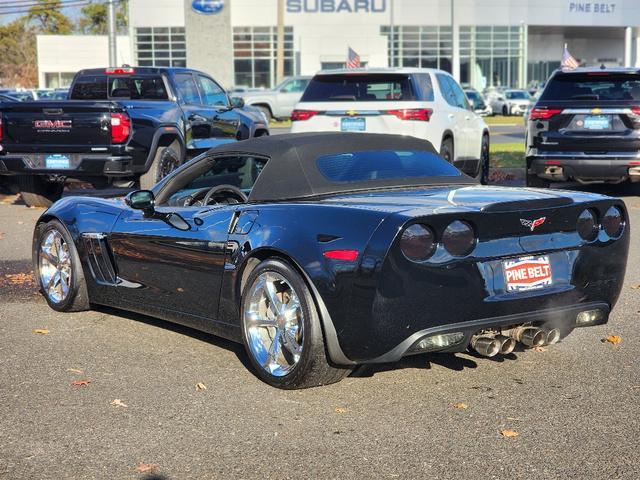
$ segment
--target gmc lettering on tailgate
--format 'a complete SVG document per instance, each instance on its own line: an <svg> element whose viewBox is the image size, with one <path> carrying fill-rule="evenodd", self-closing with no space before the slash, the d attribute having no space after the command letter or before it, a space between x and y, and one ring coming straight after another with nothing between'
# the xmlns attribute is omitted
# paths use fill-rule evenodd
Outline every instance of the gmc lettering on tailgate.
<svg viewBox="0 0 640 480"><path fill-rule="evenodd" d="M72 128L72 120L33 120L34 128L38 130L49 131L55 131L59 132L68 131Z"/></svg>

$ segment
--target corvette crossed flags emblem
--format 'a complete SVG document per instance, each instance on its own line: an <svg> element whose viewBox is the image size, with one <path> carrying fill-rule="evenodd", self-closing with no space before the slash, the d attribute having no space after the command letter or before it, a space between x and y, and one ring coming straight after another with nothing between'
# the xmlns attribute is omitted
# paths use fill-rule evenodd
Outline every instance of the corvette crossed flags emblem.
<svg viewBox="0 0 640 480"><path fill-rule="evenodd" d="M534 231L537 227L545 223L546 217L541 217L539 218L534 220L522 219L521 217L520 221L523 226L528 228L531 230L529 231Z"/></svg>

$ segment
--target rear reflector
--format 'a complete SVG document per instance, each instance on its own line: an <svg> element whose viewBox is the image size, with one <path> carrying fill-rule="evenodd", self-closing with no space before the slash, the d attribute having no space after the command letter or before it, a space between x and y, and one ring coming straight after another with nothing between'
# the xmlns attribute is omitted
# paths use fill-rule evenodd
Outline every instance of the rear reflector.
<svg viewBox="0 0 640 480"><path fill-rule="evenodd" d="M111 144L119 144L124 143L128 139L131 132L131 124L130 119L128 115L123 113L111 113Z"/></svg>
<svg viewBox="0 0 640 480"><path fill-rule="evenodd" d="M559 160L548 160L544 162L547 165L561 165L561 161Z"/></svg>
<svg viewBox="0 0 640 480"><path fill-rule="evenodd" d="M401 120L429 121L431 116L433 112L431 109L395 109L393 110L389 110L385 113L395 116Z"/></svg>
<svg viewBox="0 0 640 480"><path fill-rule="evenodd" d="M324 257L334 260L347 261L351 262L355 261L358 257L358 250L330 250L323 253Z"/></svg>
<svg viewBox="0 0 640 480"><path fill-rule="evenodd" d="M303 121L307 120L311 118L319 113L318 111L306 110L293 110L292 114L291 115L291 121Z"/></svg>
<svg viewBox="0 0 640 480"><path fill-rule="evenodd" d="M135 69L131 67L119 67L115 68L107 68L105 71L106 74L131 74L135 73Z"/></svg>
<svg viewBox="0 0 640 480"><path fill-rule="evenodd" d="M531 120L545 120L550 118L562 112L562 109L554 108L533 108L530 113L529 118Z"/></svg>
<svg viewBox="0 0 640 480"><path fill-rule="evenodd" d="M640 116L640 106L634 106L630 108L630 109L633 114L637 116Z"/></svg>

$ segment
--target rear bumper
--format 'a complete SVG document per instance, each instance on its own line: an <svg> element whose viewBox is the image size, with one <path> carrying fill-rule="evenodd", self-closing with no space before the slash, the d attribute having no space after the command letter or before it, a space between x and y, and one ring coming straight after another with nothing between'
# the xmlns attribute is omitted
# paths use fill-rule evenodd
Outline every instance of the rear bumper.
<svg viewBox="0 0 640 480"><path fill-rule="evenodd" d="M581 152L548 152L527 157L528 173L553 181L565 181L572 179L590 181L608 181L612 182L621 181L630 178L635 181L640 181L640 155L636 152L613 152L601 154L589 154Z"/></svg>
<svg viewBox="0 0 640 480"><path fill-rule="evenodd" d="M567 336L576 326L576 318L581 311L598 310L602 312L602 319L588 326L600 325L608 322L610 307L607 303L599 302L595 302L548 309L490 318L486 318L453 324L444 325L426 329L416 332L408 337L391 350L376 358L368 360L362 363L382 363L395 362L405 356L414 354L425 353L414 348L421 340L436 335L460 332L464 333L464 340L450 347L432 351L427 353L463 352L467 350L472 336L482 330L492 329L497 330L504 327L526 324L545 329L558 328L561 332L562 337Z"/></svg>
<svg viewBox="0 0 640 480"><path fill-rule="evenodd" d="M134 174L133 165L133 158L129 156L115 156L100 154L82 154L74 153L69 155L69 168L46 168L45 163L46 154L8 155L0 157L0 175L23 175L27 174L48 175L54 175L78 178L94 176L130 176Z"/></svg>

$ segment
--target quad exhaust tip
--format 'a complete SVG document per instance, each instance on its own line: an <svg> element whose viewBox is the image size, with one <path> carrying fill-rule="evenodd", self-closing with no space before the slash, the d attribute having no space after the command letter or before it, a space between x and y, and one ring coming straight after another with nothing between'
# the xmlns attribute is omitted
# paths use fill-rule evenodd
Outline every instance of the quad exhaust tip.
<svg viewBox="0 0 640 480"><path fill-rule="evenodd" d="M499 353L504 355L512 353L515 348L516 344L516 340L510 337L502 335L495 336L497 342L499 342L500 346Z"/></svg>
<svg viewBox="0 0 640 480"><path fill-rule="evenodd" d="M542 329L535 327L519 327L509 331L508 336L529 347L534 347L541 346L547 342L547 333Z"/></svg>
<svg viewBox="0 0 640 480"><path fill-rule="evenodd" d="M471 340L471 348L481 355L488 357L492 357L496 355L500 352L501 348L501 344L496 338L489 336L473 336Z"/></svg>
<svg viewBox="0 0 640 480"><path fill-rule="evenodd" d="M544 342L548 345L552 345L555 344L560 340L561 334L560 330L556 328L553 328L553 329L546 331L546 342Z"/></svg>

